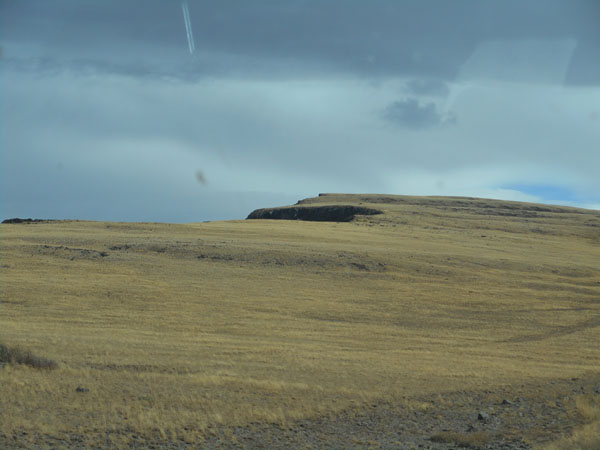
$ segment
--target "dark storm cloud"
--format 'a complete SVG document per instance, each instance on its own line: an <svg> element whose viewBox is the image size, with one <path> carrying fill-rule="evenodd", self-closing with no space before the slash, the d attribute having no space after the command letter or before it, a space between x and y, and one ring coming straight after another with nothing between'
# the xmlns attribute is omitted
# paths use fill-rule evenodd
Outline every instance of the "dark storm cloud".
<svg viewBox="0 0 600 450"><path fill-rule="evenodd" d="M0 213L10 216L101 218L117 220L185 220L245 217L250 210L272 204L283 204L320 192L384 192L492 196L514 195L488 186L514 186L519 182L546 186L558 179L592 193L600 192L597 179L599 130L594 119L600 99L600 65L599 33L600 1L556 0L338 0L188 0L196 50L190 55L180 0L0 0L0 149ZM564 82L588 85L580 88L554 88ZM451 111L458 111L461 126L444 126L457 120Z"/></svg>
<svg viewBox="0 0 600 450"><path fill-rule="evenodd" d="M396 101L390 104L383 110L382 115L384 119L397 126L403 128L423 129L444 124L456 123L456 117L452 114L440 114L434 102L421 103L415 98L408 98L401 101Z"/></svg>
<svg viewBox="0 0 600 450"><path fill-rule="evenodd" d="M349 72L364 76L424 76L451 80L479 42L494 39L540 39L573 38L579 42L568 73L568 80L580 83L594 83L600 76L600 64L594 56L600 51L599 34L600 2L593 0L508 0L499 2L463 0L447 1L346 0L341 1L303 0L209 1L189 0L199 62L190 67L184 23L179 2L166 0L81 2L76 0L31 0L26 2L6 0L0 4L0 26L3 41L36 46L41 56L58 59L62 63L78 64L83 60L98 62L98 70L130 70L134 77L140 68L148 73L189 78L191 74L230 72L234 74L275 72L281 76L294 76L295 72ZM6 57L20 58L28 56L19 54Z"/></svg>

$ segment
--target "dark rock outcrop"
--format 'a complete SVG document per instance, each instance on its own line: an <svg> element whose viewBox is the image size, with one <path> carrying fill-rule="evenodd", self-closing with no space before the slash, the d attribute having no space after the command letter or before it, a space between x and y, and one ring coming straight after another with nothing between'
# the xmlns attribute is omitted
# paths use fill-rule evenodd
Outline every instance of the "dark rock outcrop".
<svg viewBox="0 0 600 450"><path fill-rule="evenodd" d="M1 222L4 224L21 224L40 223L49 222L52 220L38 219L33 219L29 218L25 219L19 218L12 218L10 219L6 219Z"/></svg>
<svg viewBox="0 0 600 450"><path fill-rule="evenodd" d="M348 205L328 205L324 206L298 206L274 208L266 208L253 211L246 219L267 219L290 220L317 221L342 222L348 222L354 219L355 215L370 215L381 214L384 212L377 209Z"/></svg>

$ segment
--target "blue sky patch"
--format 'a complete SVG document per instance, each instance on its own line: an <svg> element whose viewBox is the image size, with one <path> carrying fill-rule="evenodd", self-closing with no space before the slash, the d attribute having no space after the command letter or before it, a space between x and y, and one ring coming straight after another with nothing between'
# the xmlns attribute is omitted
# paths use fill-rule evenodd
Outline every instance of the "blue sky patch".
<svg viewBox="0 0 600 450"><path fill-rule="evenodd" d="M538 197L543 200L547 201L556 200L574 202L582 199L571 190L561 186L529 184L513 184L503 186L504 189L516 190L520 192Z"/></svg>

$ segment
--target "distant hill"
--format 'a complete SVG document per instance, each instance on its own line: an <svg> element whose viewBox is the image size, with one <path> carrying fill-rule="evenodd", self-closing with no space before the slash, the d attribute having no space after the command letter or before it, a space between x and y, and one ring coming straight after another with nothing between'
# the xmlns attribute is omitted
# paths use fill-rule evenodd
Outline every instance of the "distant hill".
<svg viewBox="0 0 600 450"><path fill-rule="evenodd" d="M585 237L600 239L600 211L572 207L469 197L417 196L386 195L380 194L343 194L331 193L301 200L294 205L258 209L250 213L247 219L302 220L306 221L353 222L360 224L396 226L404 225L423 226L427 228L446 227L492 229L515 232L527 232L551 234L563 234L567 225L569 234L579 234Z"/></svg>

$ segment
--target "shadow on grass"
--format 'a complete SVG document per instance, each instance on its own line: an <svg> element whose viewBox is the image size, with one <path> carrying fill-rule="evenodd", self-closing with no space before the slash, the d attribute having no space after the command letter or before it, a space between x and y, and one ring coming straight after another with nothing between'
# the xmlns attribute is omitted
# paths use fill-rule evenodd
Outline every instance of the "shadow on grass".
<svg viewBox="0 0 600 450"><path fill-rule="evenodd" d="M58 367L57 363L52 360L34 355L30 351L22 349L18 347L9 347L1 343L0 344L0 365L7 364L23 364L34 368L50 370Z"/></svg>

